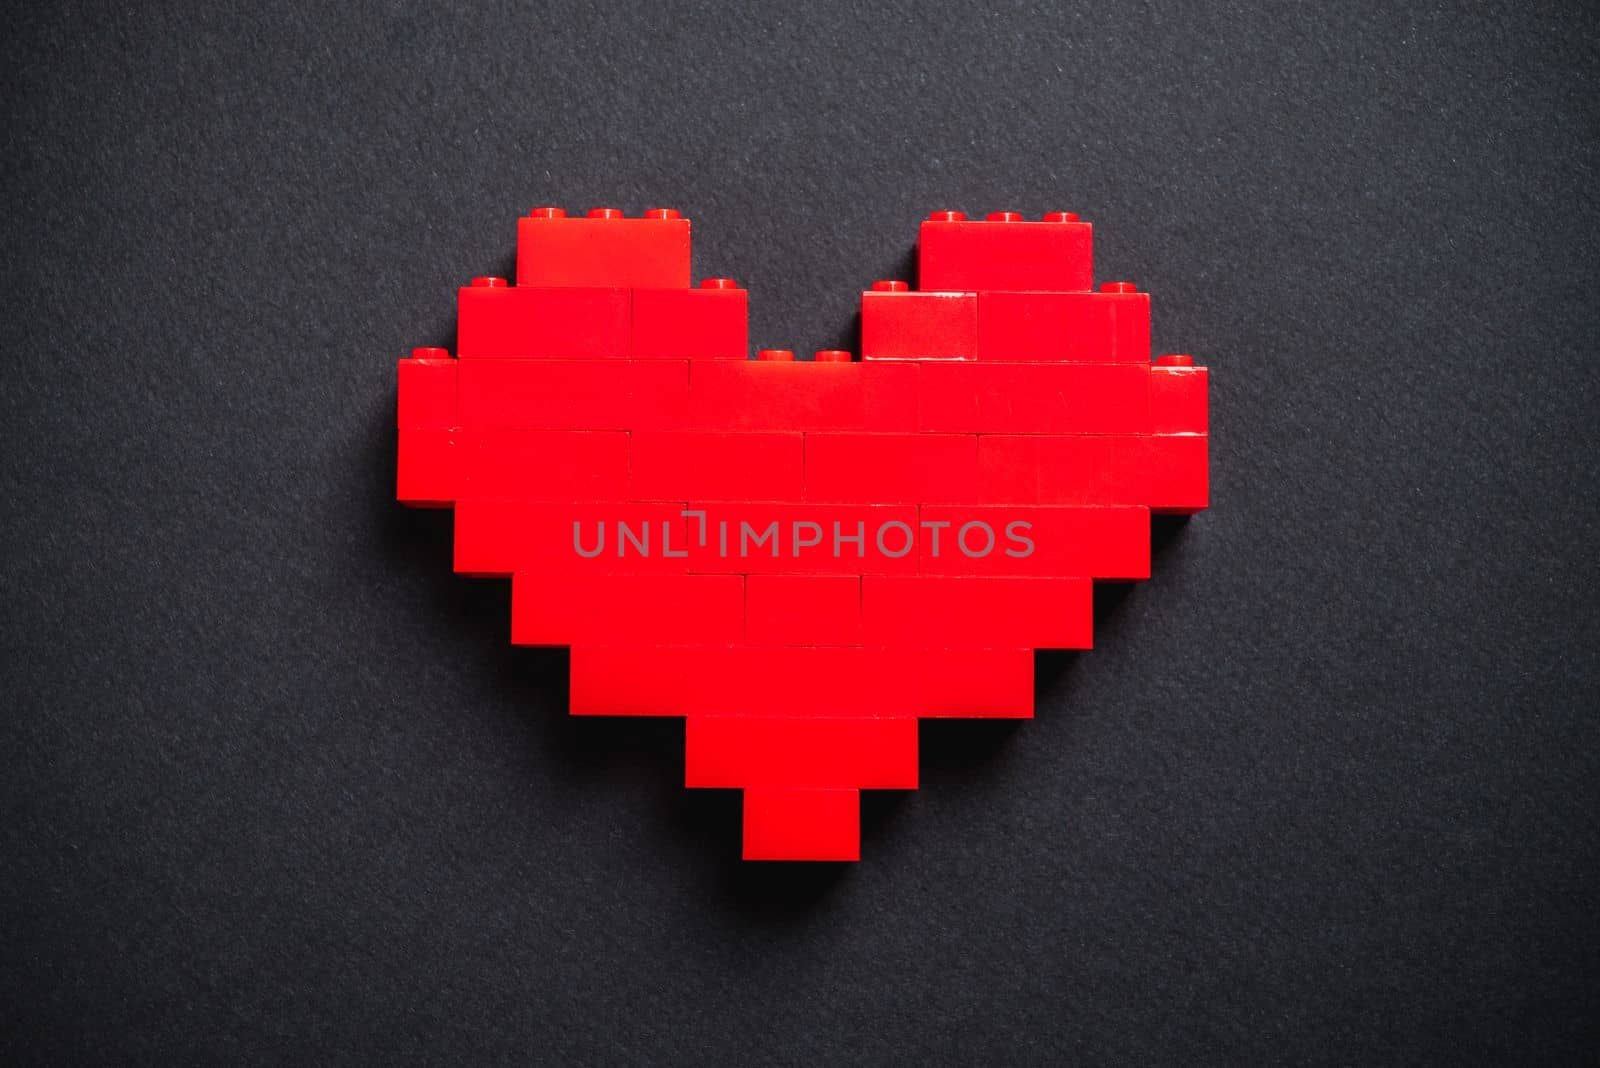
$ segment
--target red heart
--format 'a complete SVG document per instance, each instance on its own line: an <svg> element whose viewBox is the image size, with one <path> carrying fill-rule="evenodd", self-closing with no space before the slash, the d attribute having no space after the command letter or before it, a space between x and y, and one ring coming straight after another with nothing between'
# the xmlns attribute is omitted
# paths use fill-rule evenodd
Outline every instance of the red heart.
<svg viewBox="0 0 1600 1068"><path fill-rule="evenodd" d="M770 349L747 361L747 293L725 278L689 288L690 222L662 209L635 220L605 209L580 219L544 208L519 221L518 286L482 278L460 291L458 356L427 348L400 362L398 499L412 505L455 507L455 570L513 580L512 641L571 647L572 714L687 716L686 786L744 789L746 859L857 859L859 790L916 788L918 716L1031 717L1033 649L1090 647L1092 580L1149 577L1150 511L1191 513L1207 506L1207 372L1182 355L1149 361L1149 297L1123 282L1091 289L1091 227L1062 212L1032 223L1005 212L981 222L943 211L921 225L918 292L899 282L877 282L862 297L862 360L832 351L806 363Z"/></svg>

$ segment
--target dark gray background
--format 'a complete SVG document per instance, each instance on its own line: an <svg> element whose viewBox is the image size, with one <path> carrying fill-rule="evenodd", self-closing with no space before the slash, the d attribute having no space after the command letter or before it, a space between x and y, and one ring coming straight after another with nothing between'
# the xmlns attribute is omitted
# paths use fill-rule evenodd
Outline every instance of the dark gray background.
<svg viewBox="0 0 1600 1068"><path fill-rule="evenodd" d="M1597 1047L1597 665L1597 16L1592 4L1212 6L961 9L925 2L744 9L728 2L629 15L610 6L262 9L250 4L11 7L0 39L5 193L0 799L0 1060L29 1062L307 1060L749 1063L1585 1060ZM1153 581L1100 598L1096 651L1041 660L1039 718L1026 724L925 726L924 789L870 799L858 868L741 867L734 795L683 792L677 722L570 722L561 654L508 648L507 586L452 577L447 520L392 504L394 361L415 345L452 343L454 286L512 265L515 216L538 204L680 207L696 224L696 274L732 274L751 288L754 344L853 347L861 286L906 271L918 221L931 208L1076 210L1097 225L1098 277L1134 280L1155 294L1157 351L1192 351L1213 368L1213 509L1181 528L1163 525Z"/></svg>

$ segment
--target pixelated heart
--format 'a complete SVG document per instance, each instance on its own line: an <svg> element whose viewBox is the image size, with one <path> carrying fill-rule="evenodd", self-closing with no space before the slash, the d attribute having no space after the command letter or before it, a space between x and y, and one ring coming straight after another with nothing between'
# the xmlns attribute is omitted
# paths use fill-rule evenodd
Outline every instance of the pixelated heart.
<svg viewBox="0 0 1600 1068"><path fill-rule="evenodd" d="M746 859L857 859L860 789L915 789L919 717L1031 717L1034 650L1090 647L1093 581L1148 578L1151 511L1191 513L1207 505L1207 376L1184 355L1150 361L1149 296L1122 282L1091 288L1091 227L1062 212L1031 222L1006 212L976 222L946 211L921 224L918 291L901 282L876 282L862 295L861 358L829 351L808 362L772 349L747 359L747 293L725 278L690 287L690 222L660 209L634 219L605 208L580 219L546 208L520 220L516 286L482 277L460 291L457 354L426 348L399 362L399 500L412 505L453 507L457 572L512 579L512 642L571 647L571 713L686 717L686 786L743 789Z"/></svg>

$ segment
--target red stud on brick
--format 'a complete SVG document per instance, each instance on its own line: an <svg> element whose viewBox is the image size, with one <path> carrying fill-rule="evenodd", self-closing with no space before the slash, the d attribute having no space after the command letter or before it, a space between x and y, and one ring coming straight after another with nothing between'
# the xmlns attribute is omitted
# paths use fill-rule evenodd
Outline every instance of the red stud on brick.
<svg viewBox="0 0 1600 1068"><path fill-rule="evenodd" d="M772 349L762 349L757 352L756 359L763 362L794 362L796 358L795 354L792 350Z"/></svg>
<svg viewBox="0 0 1600 1068"><path fill-rule="evenodd" d="M590 219L613 220L621 219L625 217L622 209L598 207L589 209L586 217Z"/></svg>
<svg viewBox="0 0 1600 1068"><path fill-rule="evenodd" d="M831 363L848 363L853 361L853 354L847 350L820 350L815 353L814 362Z"/></svg>

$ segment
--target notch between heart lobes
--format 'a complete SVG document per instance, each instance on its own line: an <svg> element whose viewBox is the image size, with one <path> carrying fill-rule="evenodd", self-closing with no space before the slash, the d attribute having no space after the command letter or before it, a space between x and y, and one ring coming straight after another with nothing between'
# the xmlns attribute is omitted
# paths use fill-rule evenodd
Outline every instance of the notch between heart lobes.
<svg viewBox="0 0 1600 1068"><path fill-rule="evenodd" d="M1150 297L1124 282L1092 287L1092 228L1066 212L1027 222L1011 212L976 220L940 211L921 224L917 290L904 281L874 281L862 293L861 358L830 351L809 362L772 348L749 360L746 291L725 277L690 285L690 221L661 208L634 219L604 208L578 218L547 207L519 220L517 282L481 277L460 290L457 350L419 349L399 363L399 501L412 506L454 508L454 570L467 575L512 579L512 642L571 647L571 713L686 717L686 786L743 789L746 859L853 860L859 857L859 790L916 788L918 717L1032 717L1034 649L1088 649L1092 643L1092 581L1149 578L1151 512L1193 514L1208 505L1208 372L1184 355L1150 358Z"/></svg>

